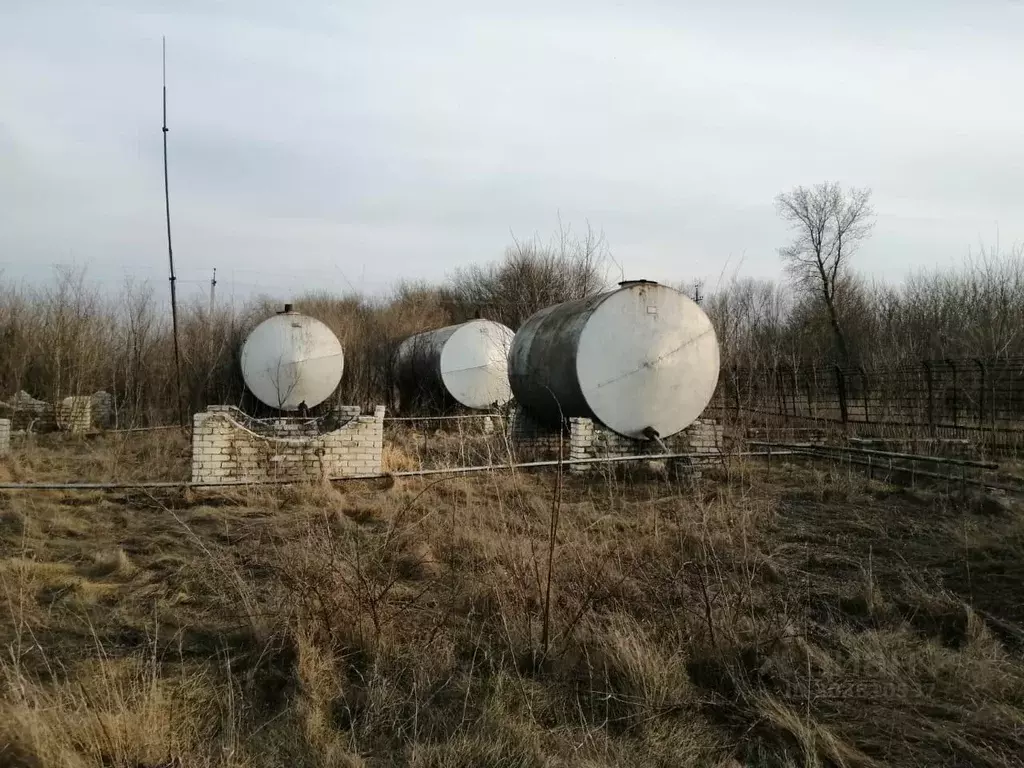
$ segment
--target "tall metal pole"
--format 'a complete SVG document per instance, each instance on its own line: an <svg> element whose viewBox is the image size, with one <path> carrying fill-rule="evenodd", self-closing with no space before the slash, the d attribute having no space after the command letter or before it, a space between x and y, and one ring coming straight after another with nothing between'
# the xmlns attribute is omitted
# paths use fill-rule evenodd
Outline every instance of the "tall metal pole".
<svg viewBox="0 0 1024 768"><path fill-rule="evenodd" d="M182 395L176 296L176 279L174 269L169 202L168 164L167 157L167 98L166 75L166 40L162 37L163 123L162 127L163 137L163 156L165 191L165 202L167 234L169 265L170 274L169 279L170 285L175 366L177 399L177 407L180 425L184 428L186 424Z"/></svg>
<svg viewBox="0 0 1024 768"><path fill-rule="evenodd" d="M214 316L215 308L216 268L214 268L210 286L209 306L207 336L208 351L207 365L213 365L215 345L215 336L214 332L215 322Z"/></svg>

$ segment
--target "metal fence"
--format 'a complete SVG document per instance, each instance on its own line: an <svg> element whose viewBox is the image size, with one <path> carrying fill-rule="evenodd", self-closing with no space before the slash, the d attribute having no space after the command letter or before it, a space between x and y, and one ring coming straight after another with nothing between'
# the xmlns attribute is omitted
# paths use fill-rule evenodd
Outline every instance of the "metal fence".
<svg viewBox="0 0 1024 768"><path fill-rule="evenodd" d="M765 369L723 368L712 406L724 415L757 416L778 420L845 425L892 427L928 432L931 436L951 434L980 435L1002 441L1005 434L1015 443L1024 435L1024 357L997 360L969 359L926 360L907 365L865 368L843 368L838 366L794 367L781 365Z"/></svg>

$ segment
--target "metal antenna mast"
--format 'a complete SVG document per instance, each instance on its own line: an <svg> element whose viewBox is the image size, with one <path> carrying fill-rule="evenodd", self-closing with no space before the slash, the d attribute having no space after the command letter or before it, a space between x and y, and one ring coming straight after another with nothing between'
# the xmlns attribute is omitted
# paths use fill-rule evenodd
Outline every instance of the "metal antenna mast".
<svg viewBox="0 0 1024 768"><path fill-rule="evenodd" d="M179 343L176 298L176 279L174 269L169 201L168 163L167 158L167 97L166 74L166 41L165 36L162 40L163 119L162 129L163 137L163 157L165 192L165 201L168 253L170 274L169 278L170 286L176 380L177 398L177 407L180 425L184 428L186 424L182 397Z"/></svg>

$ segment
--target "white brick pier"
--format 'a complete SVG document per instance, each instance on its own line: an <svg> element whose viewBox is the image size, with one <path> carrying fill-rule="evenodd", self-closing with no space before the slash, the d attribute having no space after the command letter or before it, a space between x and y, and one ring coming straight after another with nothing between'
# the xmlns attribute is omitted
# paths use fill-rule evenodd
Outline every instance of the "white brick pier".
<svg viewBox="0 0 1024 768"><path fill-rule="evenodd" d="M234 481L258 482L272 480L316 481L329 478L381 473L384 406L377 406L372 415L359 415L359 408L350 406L337 409L334 414L344 423L329 432L309 431L309 419L281 419L262 425L258 434L253 421L233 406L211 406L205 411L194 415L193 422L191 479L193 483L214 483Z"/></svg>
<svg viewBox="0 0 1024 768"><path fill-rule="evenodd" d="M699 419L686 429L664 441L664 448L657 442L623 437L588 418L576 417L567 419L567 429L562 432L538 425L523 410L517 409L510 421L510 441L517 461L553 460L558 458L560 448L564 459L572 460L649 455L652 461L659 461L659 455L667 452L700 454L692 458L671 460L678 465L698 466L720 459L722 447L722 426L711 420ZM569 472L577 473L591 471L603 465L598 463L568 465Z"/></svg>

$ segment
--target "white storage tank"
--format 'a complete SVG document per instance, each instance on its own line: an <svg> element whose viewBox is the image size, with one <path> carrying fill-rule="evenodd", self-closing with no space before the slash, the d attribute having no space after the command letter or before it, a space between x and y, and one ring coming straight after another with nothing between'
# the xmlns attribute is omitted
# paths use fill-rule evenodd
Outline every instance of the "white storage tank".
<svg viewBox="0 0 1024 768"><path fill-rule="evenodd" d="M509 358L510 386L518 404L540 423L556 426L561 417L590 417L616 433L631 438L670 437L693 423L707 407L715 391L719 374L719 347L713 325L699 305L679 291L650 281L639 280L620 283L618 288L590 298L558 304L533 314L516 333Z"/></svg>
<svg viewBox="0 0 1024 768"><path fill-rule="evenodd" d="M471 409L482 410L506 404L511 397L508 375L508 355L514 334L510 328L494 321L477 319L468 322L414 334L403 341L397 348L393 364L393 374L402 413L443 410L455 404Z"/></svg>
<svg viewBox="0 0 1024 768"><path fill-rule="evenodd" d="M248 336L241 349L241 368L245 384L255 397L268 406L285 411L296 411L302 404L311 409L329 398L340 382L343 370L344 358L341 343L329 327L320 321L293 311L291 304L286 304L284 311L260 323Z"/></svg>

